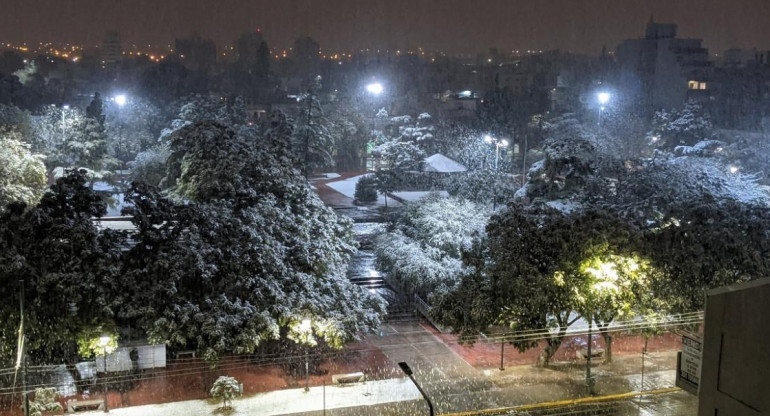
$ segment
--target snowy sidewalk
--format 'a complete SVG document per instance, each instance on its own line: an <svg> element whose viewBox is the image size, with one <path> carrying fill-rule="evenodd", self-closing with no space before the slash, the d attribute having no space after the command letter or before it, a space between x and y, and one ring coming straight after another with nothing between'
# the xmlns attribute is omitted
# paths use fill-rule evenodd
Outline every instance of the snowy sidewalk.
<svg viewBox="0 0 770 416"><path fill-rule="evenodd" d="M360 406L368 406L396 402L417 400L421 398L418 391L408 378L401 378L376 381L369 381L365 383L345 386L325 386L325 409L331 409ZM233 400L233 412L229 415L258 415L271 416L322 410L324 406L324 387L310 387L310 392L305 392L303 388L276 391ZM149 405L111 409L110 414L122 416L162 415L167 416L194 416L211 415L222 403L211 404L205 400L191 400L155 405ZM101 410L82 414L104 414Z"/></svg>

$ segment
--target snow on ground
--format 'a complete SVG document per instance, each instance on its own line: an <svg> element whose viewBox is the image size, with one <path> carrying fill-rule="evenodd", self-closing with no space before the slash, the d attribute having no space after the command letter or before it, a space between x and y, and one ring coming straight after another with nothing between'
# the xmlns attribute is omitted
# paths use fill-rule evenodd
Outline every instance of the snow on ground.
<svg viewBox="0 0 770 416"><path fill-rule="evenodd" d="M406 202L415 202L431 194L437 194L444 199L449 197L448 191L401 191L399 192L393 192L392 195Z"/></svg>
<svg viewBox="0 0 770 416"><path fill-rule="evenodd" d="M328 182L326 185L349 198L355 199L355 190L357 182L361 178L372 174L370 173L365 174L345 179L340 181ZM385 205L385 197L379 193L376 205ZM389 206L396 206L400 204L391 198L389 198L387 202Z"/></svg>
<svg viewBox="0 0 770 416"><path fill-rule="evenodd" d="M324 386L312 387L306 393L303 388L295 389L281 390L235 399L232 404L234 411L229 415L253 415L270 416L323 410L324 396L327 409L374 405L395 402L416 400L421 398L420 394L408 378L398 378L344 386L326 386L324 394ZM176 416L209 416L222 403L210 404L204 400L191 400L162 404L110 409L111 414L119 416L140 416L153 415ZM102 410L83 414L103 414Z"/></svg>
<svg viewBox="0 0 770 416"><path fill-rule="evenodd" d="M341 175L337 173L324 173L323 176L328 179L332 179L339 178Z"/></svg>

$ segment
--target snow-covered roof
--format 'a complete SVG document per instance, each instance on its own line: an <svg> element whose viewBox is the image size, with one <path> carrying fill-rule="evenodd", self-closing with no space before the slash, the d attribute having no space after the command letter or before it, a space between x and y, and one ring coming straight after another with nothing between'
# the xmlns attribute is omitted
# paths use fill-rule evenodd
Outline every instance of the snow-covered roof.
<svg viewBox="0 0 770 416"><path fill-rule="evenodd" d="M425 159L425 164L424 171L429 172L449 173L456 172L463 172L467 170L465 166L439 153L437 153Z"/></svg>

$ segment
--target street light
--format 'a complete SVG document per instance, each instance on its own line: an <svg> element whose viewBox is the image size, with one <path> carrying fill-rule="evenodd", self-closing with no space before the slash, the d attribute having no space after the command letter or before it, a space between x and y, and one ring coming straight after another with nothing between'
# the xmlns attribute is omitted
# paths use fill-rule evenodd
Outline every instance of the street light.
<svg viewBox="0 0 770 416"><path fill-rule="evenodd" d="M601 125L602 123L602 119L604 110L606 109L606 105L608 104L611 99L611 95L609 92L603 91L597 93L597 100L600 106L600 111L599 120L598 124Z"/></svg>
<svg viewBox="0 0 770 416"><path fill-rule="evenodd" d="M368 92L373 95L378 96L384 92L384 88L382 84L378 82L374 82L369 84L366 86L367 93Z"/></svg>
<svg viewBox="0 0 770 416"><path fill-rule="evenodd" d="M729 169L730 173L735 174L739 172L739 168L736 166L733 165L729 167Z"/></svg>
<svg viewBox="0 0 770 416"><path fill-rule="evenodd" d="M434 416L433 406L430 400L426 394L420 386L415 380L412 375L413 373L411 369L406 362L399 362L398 365L402 370L410 379L417 388L423 397L426 401L429 407L429 412L430 416Z"/></svg>
<svg viewBox="0 0 770 416"><path fill-rule="evenodd" d="M105 414L109 412L108 408L107 389L106 379L107 367L107 347L110 341L110 336L104 335L99 338L99 343L103 350L104 367L105 377L103 384L104 403L103 404Z"/></svg>
<svg viewBox="0 0 770 416"><path fill-rule="evenodd" d="M305 349L305 360L306 380L306 384L304 389L305 393L309 391L309 372L308 347L306 344ZM300 327L300 329L306 336L306 342L307 340L307 335L312 329L311 322L312 321L308 318L302 320Z"/></svg>
<svg viewBox="0 0 770 416"><path fill-rule="evenodd" d="M485 135L483 139L485 143L490 144L495 144L495 172L498 168L499 154L500 148L509 146L509 142L505 139L500 139L494 138L489 135Z"/></svg>
<svg viewBox="0 0 770 416"><path fill-rule="evenodd" d="M119 94L115 96L114 96L113 100L118 106L123 107L127 102L127 98L125 94Z"/></svg>

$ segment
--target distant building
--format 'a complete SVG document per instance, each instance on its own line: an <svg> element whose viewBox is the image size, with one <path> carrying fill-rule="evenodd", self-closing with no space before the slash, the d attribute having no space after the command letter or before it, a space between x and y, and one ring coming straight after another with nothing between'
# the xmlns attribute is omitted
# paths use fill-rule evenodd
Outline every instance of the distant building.
<svg viewBox="0 0 770 416"><path fill-rule="evenodd" d="M101 61L105 64L111 64L117 62L122 59L122 46L120 36L118 32L107 32L103 41L100 52Z"/></svg>
<svg viewBox="0 0 770 416"><path fill-rule="evenodd" d="M434 107L433 111L438 115L439 119L462 119L475 118L477 114L477 106L478 96L475 92L468 90L456 92L447 91L443 93L433 95L434 103Z"/></svg>
<svg viewBox="0 0 770 416"><path fill-rule="evenodd" d="M254 32L250 32L243 35L236 41L235 51L236 53L236 61L239 66L245 68L254 67L259 60L259 48L264 39L260 29L259 28Z"/></svg>
<svg viewBox="0 0 770 416"><path fill-rule="evenodd" d="M643 38L624 40L617 48L617 61L620 73L616 83L617 87L623 89L626 96L644 105L642 109L649 114L658 109L681 107L687 99L696 99L708 97L713 66L709 59L708 50L702 46L702 39L677 38L677 25L657 23L650 19Z"/></svg>
<svg viewBox="0 0 770 416"><path fill-rule="evenodd" d="M190 38L175 39L175 50L182 64L188 69L207 73L213 70L216 64L217 57L216 46L212 40L204 39L196 32Z"/></svg>

